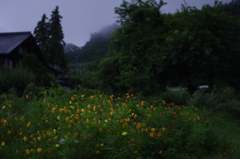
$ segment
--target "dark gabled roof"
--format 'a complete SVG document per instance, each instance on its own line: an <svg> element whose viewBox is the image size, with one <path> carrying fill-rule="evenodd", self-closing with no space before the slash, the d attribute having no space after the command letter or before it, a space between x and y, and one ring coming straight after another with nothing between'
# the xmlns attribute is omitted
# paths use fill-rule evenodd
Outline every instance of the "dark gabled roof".
<svg viewBox="0 0 240 159"><path fill-rule="evenodd" d="M6 33L7 32L3 33L0 33L0 54L7 54L9 53L22 43L30 36L32 36L31 33L32 32L12 32Z"/></svg>

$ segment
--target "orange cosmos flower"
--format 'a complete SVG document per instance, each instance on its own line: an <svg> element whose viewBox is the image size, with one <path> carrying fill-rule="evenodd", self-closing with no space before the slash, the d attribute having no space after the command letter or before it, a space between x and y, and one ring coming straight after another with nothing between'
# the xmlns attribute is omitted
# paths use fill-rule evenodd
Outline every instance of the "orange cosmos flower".
<svg viewBox="0 0 240 159"><path fill-rule="evenodd" d="M112 104L112 101L110 100L109 99L108 104Z"/></svg>
<svg viewBox="0 0 240 159"><path fill-rule="evenodd" d="M125 102L121 104L124 106L128 106L127 105Z"/></svg>
<svg viewBox="0 0 240 159"><path fill-rule="evenodd" d="M76 132L75 131L74 136L77 136L78 134L78 132Z"/></svg>
<svg viewBox="0 0 240 159"><path fill-rule="evenodd" d="M84 135L83 138L86 139L87 139L87 135Z"/></svg>
<svg viewBox="0 0 240 159"><path fill-rule="evenodd" d="M160 137L162 135L159 131L158 133L158 137Z"/></svg>
<svg viewBox="0 0 240 159"><path fill-rule="evenodd" d="M146 127L145 132L148 132L148 128L147 129Z"/></svg>
<svg viewBox="0 0 240 159"><path fill-rule="evenodd" d="M77 108L76 113L80 113L81 111L82 110L78 109Z"/></svg>
<svg viewBox="0 0 240 159"><path fill-rule="evenodd" d="M150 117L153 115L149 114L146 116Z"/></svg>
<svg viewBox="0 0 240 159"><path fill-rule="evenodd" d="M136 127L139 128L141 127L141 123L137 123Z"/></svg>
<svg viewBox="0 0 240 159"><path fill-rule="evenodd" d="M73 117L76 119L79 119L79 116L77 114Z"/></svg>
<svg viewBox="0 0 240 159"><path fill-rule="evenodd" d="M96 154L99 154L100 152L101 151L96 151Z"/></svg>
<svg viewBox="0 0 240 159"><path fill-rule="evenodd" d="M29 96L27 95L24 97L29 98Z"/></svg>
<svg viewBox="0 0 240 159"><path fill-rule="evenodd" d="M29 127L31 124L30 120L29 122L28 122L26 127Z"/></svg>
<svg viewBox="0 0 240 159"><path fill-rule="evenodd" d="M154 133L150 133L149 135L150 137L154 137L156 135Z"/></svg>
<svg viewBox="0 0 240 159"><path fill-rule="evenodd" d="M37 151L38 152L42 152L42 148L38 148Z"/></svg>
<svg viewBox="0 0 240 159"><path fill-rule="evenodd" d="M137 118L137 114L135 114L134 116L135 120Z"/></svg>

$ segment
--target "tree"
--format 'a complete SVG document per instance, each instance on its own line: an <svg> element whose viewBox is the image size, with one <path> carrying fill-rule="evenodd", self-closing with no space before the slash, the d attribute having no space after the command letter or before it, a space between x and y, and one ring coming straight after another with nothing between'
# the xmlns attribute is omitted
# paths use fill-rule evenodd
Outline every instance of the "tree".
<svg viewBox="0 0 240 159"><path fill-rule="evenodd" d="M62 71L66 71L67 69L67 62L64 51L65 42L63 41L64 37L61 25L61 21L62 17L59 14L58 5L52 12L51 19L47 22L48 19L44 13L41 21L39 21L37 26L34 31L34 36L39 46L41 51L44 55L45 58L48 63L49 64L54 67L59 67Z"/></svg>
<svg viewBox="0 0 240 159"><path fill-rule="evenodd" d="M115 13L119 14L119 18L118 22L122 23L122 27L117 29L116 31L110 39L111 40L110 49L110 56L104 60L100 63L102 87L115 92L120 92L124 93L129 92L135 93L136 92L143 92L146 94L152 94L152 93L160 90L163 84L162 80L158 74L159 70L156 69L158 65L158 56L161 56L158 51L161 47L161 43L164 39L161 35L169 28L165 22L164 15L159 12L160 8L165 4L161 0L158 5L155 1L145 1L138 0L137 2L131 3L124 1L121 6L115 8Z"/></svg>
<svg viewBox="0 0 240 159"><path fill-rule="evenodd" d="M236 1L231 0L233 1L228 4L224 4L223 6L225 9L225 10L229 11L234 15L240 16L240 0L234 0Z"/></svg>
<svg viewBox="0 0 240 159"><path fill-rule="evenodd" d="M216 1L214 6L204 5L200 11L194 7L188 7L175 14L171 22L172 29L165 34L164 48L165 50L161 52L167 57L161 61L163 68L162 74L165 74L170 84L177 84L187 88L191 95L195 92L198 86L205 84L210 86L211 89L214 86L226 86L239 81L240 73L237 71L240 67L239 61L240 59L240 49L239 45L240 39L240 23L239 18L231 15L223 9L222 5Z"/></svg>
<svg viewBox="0 0 240 159"><path fill-rule="evenodd" d="M229 85L239 80L240 74L237 70L240 68L240 49L239 45L240 39L240 22L238 18L225 11L220 3L216 2L214 6L204 5L200 10L193 7L183 6L181 11L174 14L162 14L160 11L161 6L165 4L162 0L158 5L154 0L145 1L139 0L133 4L124 1L120 7L116 7L115 11L119 16L119 21L122 25L111 38L111 45L110 49L111 55L100 64L102 77L101 78L103 87L109 87L114 90L121 91L145 92L147 94L156 92L160 89L162 84L166 86L171 86L175 85L179 86L186 87L191 95L193 94L199 85L206 84L211 87Z"/></svg>
<svg viewBox="0 0 240 159"><path fill-rule="evenodd" d="M44 13L41 20L42 21L39 21L35 29L34 30L34 36L37 43L46 60L49 61L49 38L50 40L49 33L49 23L47 21L48 19Z"/></svg>
<svg viewBox="0 0 240 159"><path fill-rule="evenodd" d="M64 49L65 43L63 39L64 39L61 23L62 16L60 16L58 8L58 6L56 6L55 10L52 11L51 20L50 18L49 24L50 22L49 28L50 32L49 49L49 63L54 67L58 66L61 68L59 69L66 70L67 68L67 62L65 56Z"/></svg>

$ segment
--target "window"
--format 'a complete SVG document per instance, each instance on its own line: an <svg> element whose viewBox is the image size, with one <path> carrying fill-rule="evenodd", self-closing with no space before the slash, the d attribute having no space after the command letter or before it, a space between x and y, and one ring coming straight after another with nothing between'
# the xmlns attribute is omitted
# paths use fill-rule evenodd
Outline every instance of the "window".
<svg viewBox="0 0 240 159"><path fill-rule="evenodd" d="M19 53L22 54L26 54L27 53L27 49L21 46L19 46Z"/></svg>
<svg viewBox="0 0 240 159"><path fill-rule="evenodd" d="M4 62L4 68L12 68L13 66L13 61L8 59L5 59Z"/></svg>

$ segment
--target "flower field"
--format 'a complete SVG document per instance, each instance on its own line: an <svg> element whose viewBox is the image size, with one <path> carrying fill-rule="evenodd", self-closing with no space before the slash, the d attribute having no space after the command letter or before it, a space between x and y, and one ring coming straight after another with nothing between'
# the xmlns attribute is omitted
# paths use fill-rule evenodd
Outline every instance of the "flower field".
<svg viewBox="0 0 240 159"><path fill-rule="evenodd" d="M143 159L152 158L156 159L165 158L169 159L174 158L215 158L230 158L237 148L226 140L220 135L211 130L211 125L207 122L203 121L198 108L191 106L168 104L163 101L155 105L150 101L145 100L132 94L127 94L123 97L119 97L96 94L96 95L89 96L75 92L58 95L45 92L43 97L38 98L33 95L25 95L25 97L19 98L3 95L0 102L1 106L0 115L0 154L1 158L26 158L39 159L44 158L57 159L61 158L102 159L120 159L124 158Z"/></svg>

